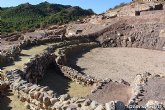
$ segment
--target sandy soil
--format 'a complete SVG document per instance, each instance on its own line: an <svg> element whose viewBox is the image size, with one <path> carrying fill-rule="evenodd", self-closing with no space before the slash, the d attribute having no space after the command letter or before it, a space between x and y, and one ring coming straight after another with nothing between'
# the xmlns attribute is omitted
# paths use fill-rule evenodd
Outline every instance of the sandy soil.
<svg viewBox="0 0 165 110"><path fill-rule="evenodd" d="M116 83L111 83L113 82L106 84L103 88L96 91L96 93L94 93L88 96L88 98L93 99L91 100L95 100L100 103L106 103L110 101L114 101L116 100L124 102L126 104L128 104L128 102L132 95L132 90L130 86L125 86L127 85Z"/></svg>
<svg viewBox="0 0 165 110"><path fill-rule="evenodd" d="M144 88L145 91L143 100L141 100L143 101L138 104L142 105L145 105L149 100L153 100L161 102L164 102L165 100L165 91L164 93L165 89L165 78L151 78L153 79L149 79L146 86Z"/></svg>
<svg viewBox="0 0 165 110"><path fill-rule="evenodd" d="M154 73L158 73L163 74L165 70L165 52L163 51L150 50L137 48L96 48L87 53L82 55L72 56L70 60L71 66L78 68L83 72L84 72L99 79L112 78L110 79L116 80L123 79L129 82L132 82L135 77L136 74L147 72Z"/></svg>

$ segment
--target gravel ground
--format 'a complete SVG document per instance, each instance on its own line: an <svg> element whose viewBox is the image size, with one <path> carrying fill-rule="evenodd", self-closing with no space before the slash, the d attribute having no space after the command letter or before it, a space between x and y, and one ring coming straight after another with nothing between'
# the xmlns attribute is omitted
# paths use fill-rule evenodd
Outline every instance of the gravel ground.
<svg viewBox="0 0 165 110"><path fill-rule="evenodd" d="M102 88L102 89L97 90L96 93L94 93L88 96L88 98L93 99L91 100L95 100L100 103L106 103L110 101L116 100L124 102L127 106L128 102L132 95L132 90L130 86L127 86L123 84L115 83L115 82L113 83L111 82L107 84L103 87Z"/></svg>
<svg viewBox="0 0 165 110"><path fill-rule="evenodd" d="M83 72L100 79L110 78L114 80L118 80L123 79L131 83L137 74L146 72L163 74L165 70L165 52L163 51L150 50L137 48L95 48L97 49L92 49L91 51L84 54L81 53L76 56L72 56L70 59L71 66L75 67Z"/></svg>
<svg viewBox="0 0 165 110"><path fill-rule="evenodd" d="M153 79L149 79L146 86L145 85L144 91L145 89L144 97L142 101L143 102L138 103L141 105L145 105L149 100L155 100L160 102L164 102L165 100L165 91L164 93L165 89L165 78L151 78Z"/></svg>

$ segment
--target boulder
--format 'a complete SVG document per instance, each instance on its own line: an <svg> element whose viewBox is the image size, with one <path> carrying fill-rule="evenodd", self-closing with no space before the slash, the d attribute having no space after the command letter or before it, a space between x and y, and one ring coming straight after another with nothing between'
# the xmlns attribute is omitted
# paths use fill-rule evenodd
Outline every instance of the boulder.
<svg viewBox="0 0 165 110"><path fill-rule="evenodd" d="M115 110L115 103L116 102L113 101L109 102L105 104L106 108L106 110Z"/></svg>
<svg viewBox="0 0 165 110"><path fill-rule="evenodd" d="M51 105L53 105L59 100L56 98L52 98L50 99Z"/></svg>
<svg viewBox="0 0 165 110"><path fill-rule="evenodd" d="M60 101L65 101L69 99L71 97L67 94L62 95L60 97Z"/></svg>
<svg viewBox="0 0 165 110"><path fill-rule="evenodd" d="M24 105L26 109L30 109L30 105L26 102L25 105Z"/></svg>
<svg viewBox="0 0 165 110"><path fill-rule="evenodd" d="M99 105L98 102L94 101L92 101L90 105L92 109L94 109Z"/></svg>
<svg viewBox="0 0 165 110"><path fill-rule="evenodd" d="M85 106L89 106L90 105L92 101L90 99L86 99L83 105Z"/></svg>
<svg viewBox="0 0 165 110"><path fill-rule="evenodd" d="M102 105L98 105L95 110L105 110L105 107Z"/></svg>

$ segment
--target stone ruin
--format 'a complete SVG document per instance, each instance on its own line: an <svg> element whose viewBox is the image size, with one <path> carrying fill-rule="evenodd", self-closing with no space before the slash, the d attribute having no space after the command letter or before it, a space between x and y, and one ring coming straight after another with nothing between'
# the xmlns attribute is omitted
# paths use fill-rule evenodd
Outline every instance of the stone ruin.
<svg viewBox="0 0 165 110"><path fill-rule="evenodd" d="M133 0L131 1L140 2L161 2L165 1L165 0Z"/></svg>
<svg viewBox="0 0 165 110"><path fill-rule="evenodd" d="M6 80L6 81L10 83L3 83L1 85L2 88L5 87L10 84L10 87L13 91L20 101L25 102L26 109L27 108L33 110L38 110L36 109L45 110L68 110L72 109L83 110L94 110L92 109L99 110L124 110L135 106L139 107L140 106L136 105L141 99L141 94L143 94L145 85L149 76L147 73L143 75L139 75L135 78L135 82L131 85L130 85L132 89L132 95L129 101L127 107L123 102L117 101L111 101L107 103L103 104L99 104L98 102L91 100L87 98L81 98L71 97L67 94L56 96L55 92L49 89L49 87L45 86L41 86L37 84L38 80L42 79L44 75L46 70L49 66L50 65L54 65L54 67L64 75L72 80L84 85L88 86L91 85L93 86L91 93L95 93L98 89L103 87L107 84L109 83L113 83L110 79L104 80L98 80L94 78L87 75L83 75L83 74L70 67L67 66L67 59L69 54L73 54L74 52L79 51L80 48L89 48L87 49L93 48L98 46L98 44L94 42L86 43L81 43L85 41L85 40L75 40L71 41L68 41L64 43L63 42L55 44L45 50L45 52L39 55L34 55L36 56L32 57L28 63L24 64L24 68L23 71L19 70L9 71L5 74ZM164 105L161 103L157 102L149 101L146 106L150 109L150 106L160 105L163 109ZM120 81L122 82L117 82L120 84L128 84L124 81ZM54 54L50 52L54 50L56 50L55 54Z"/></svg>
<svg viewBox="0 0 165 110"><path fill-rule="evenodd" d="M9 87L18 98L19 101L25 102L26 109L35 110L129 110L136 110L139 108L144 108L138 103L142 103L146 110L163 110L165 107L165 103L161 103L163 99L159 101L155 101L149 98L153 96L147 95L149 89L153 89L149 83L153 84L152 79L159 84L163 84L159 80L164 81L165 76L157 75L151 75L150 73L138 74L135 78L134 82L130 84L123 80L121 81L112 81L111 79L99 80L86 74L83 74L77 70L69 66L68 63L69 56L70 56L82 50L86 49L90 49L98 47L130 47L152 49L159 50L163 51L165 46L164 31L165 26L163 17L160 16L159 21L157 16L152 16L147 17L142 14L139 17L133 16L129 13L124 15L125 10L121 10L115 17L108 17L108 12L103 15L94 16L88 19L88 23L80 24L75 24L67 27L63 26L58 29L58 26L53 26L43 32L40 31L34 32L26 34L17 47L9 50L10 51L1 51L0 62L2 64L6 64L14 61L15 57L19 55L22 49L26 47L31 47L37 45L43 44L49 42L56 43L49 47L42 53L38 55L33 56L29 61L29 62L23 65L23 70L19 70L9 71L4 74L4 76L0 76L0 99L3 95L3 92ZM56 70L64 76L80 84L88 86L92 86L91 94L95 95L99 90L99 89L103 88L108 84L120 84L129 86L131 89L131 96L127 104L123 102L116 100L108 100L110 101L102 104L88 98L84 97L71 97L67 94L57 96L56 93L47 86L42 86L38 84L39 80L43 79L46 72L50 65L53 65ZM147 4L147 8L143 8L140 12L151 11ZM158 12L152 11L152 13L160 15L165 12ZM131 20L126 18L120 19L121 15L132 18ZM162 6L159 4L154 4L153 7ZM11 57L12 61L6 61L6 59L10 59ZM63 33L67 33L66 37L63 36ZM110 20L107 24L106 20ZM135 14L135 7L133 13ZM152 8L156 10L158 8ZM98 29L95 29L97 25ZM113 24L111 21L112 18Z"/></svg>

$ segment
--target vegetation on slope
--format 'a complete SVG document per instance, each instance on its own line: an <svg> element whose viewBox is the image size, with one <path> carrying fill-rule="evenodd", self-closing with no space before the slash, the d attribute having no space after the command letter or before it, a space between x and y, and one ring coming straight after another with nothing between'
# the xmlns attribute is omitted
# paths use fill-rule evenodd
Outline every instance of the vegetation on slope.
<svg viewBox="0 0 165 110"><path fill-rule="evenodd" d="M88 15L94 14L94 13L91 9L87 10L85 10L79 7L73 7L68 5L52 4L51 4L47 2L44 2L37 5L32 5L28 3L19 5L20 6L5 8L0 8L1 30L1 32L9 32L26 30L33 29L37 28L44 27L51 24L56 24L67 23L67 22L79 19L81 17Z"/></svg>

